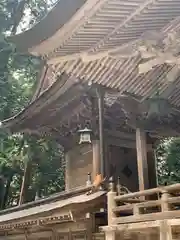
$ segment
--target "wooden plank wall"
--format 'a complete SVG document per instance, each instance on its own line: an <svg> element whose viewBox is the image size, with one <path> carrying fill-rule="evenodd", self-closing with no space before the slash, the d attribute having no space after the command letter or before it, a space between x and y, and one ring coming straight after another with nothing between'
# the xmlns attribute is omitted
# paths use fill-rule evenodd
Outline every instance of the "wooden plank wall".
<svg viewBox="0 0 180 240"><path fill-rule="evenodd" d="M66 167L68 168L66 171L68 175L69 176L66 176L68 180L68 188L71 189L81 186L85 186L88 177L88 173L92 173L93 171L93 158L92 145L88 144L86 145L80 145L68 152L68 160L69 162Z"/></svg>
<svg viewBox="0 0 180 240"><path fill-rule="evenodd" d="M109 167L113 173L115 181L117 181L117 178L120 177L120 183L125 186L131 191L137 191L138 189L138 181L137 162L136 149L133 149L121 147L110 145L108 149L109 153ZM131 172L131 174L127 175L122 171L126 168L128 167Z"/></svg>

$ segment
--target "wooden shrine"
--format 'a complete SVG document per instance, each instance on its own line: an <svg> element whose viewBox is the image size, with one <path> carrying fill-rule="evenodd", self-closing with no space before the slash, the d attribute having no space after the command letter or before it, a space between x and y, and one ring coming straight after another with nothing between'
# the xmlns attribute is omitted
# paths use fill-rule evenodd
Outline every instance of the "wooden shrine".
<svg viewBox="0 0 180 240"><path fill-rule="evenodd" d="M2 122L4 127L9 129L13 132L21 132L43 136L50 135L64 147L66 164L66 187L65 192L18 207L0 212L0 239L12 239L17 238L28 239L105 239L109 240L124 239L139 239L143 238L167 240L178 239L180 222L179 203L179 184L171 186L162 187L158 186L156 175L156 165L154 153L154 145L163 137L180 135L180 37L180 1L174 0L61 0L57 4L42 21L29 30L9 39L17 45L17 50L23 53L28 53L41 58L43 63L37 88L30 104L18 114ZM99 189L87 196L96 174L100 174L107 179L105 188ZM91 129L91 143L79 144L79 131L85 128Z"/></svg>

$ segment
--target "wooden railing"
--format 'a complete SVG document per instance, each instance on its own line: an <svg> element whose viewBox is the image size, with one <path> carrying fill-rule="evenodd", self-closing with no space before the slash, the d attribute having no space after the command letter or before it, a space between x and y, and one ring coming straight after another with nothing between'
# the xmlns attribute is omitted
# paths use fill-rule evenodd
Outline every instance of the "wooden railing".
<svg viewBox="0 0 180 240"><path fill-rule="evenodd" d="M180 218L180 184L176 184L168 186L163 187L159 187L138 192L123 194L125 195L120 195L114 190L113 183L111 183L110 190L108 193L108 225L111 226L127 223L131 223L144 222L159 220L164 220L176 218Z"/></svg>

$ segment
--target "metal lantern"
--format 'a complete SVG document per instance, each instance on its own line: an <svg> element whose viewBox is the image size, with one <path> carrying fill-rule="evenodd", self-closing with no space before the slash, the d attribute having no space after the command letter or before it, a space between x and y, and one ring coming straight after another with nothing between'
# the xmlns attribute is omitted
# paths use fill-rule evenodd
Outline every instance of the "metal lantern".
<svg viewBox="0 0 180 240"><path fill-rule="evenodd" d="M91 136L92 130L87 128L87 126L85 129L77 131L80 133L80 139L79 144L86 143L91 143Z"/></svg>

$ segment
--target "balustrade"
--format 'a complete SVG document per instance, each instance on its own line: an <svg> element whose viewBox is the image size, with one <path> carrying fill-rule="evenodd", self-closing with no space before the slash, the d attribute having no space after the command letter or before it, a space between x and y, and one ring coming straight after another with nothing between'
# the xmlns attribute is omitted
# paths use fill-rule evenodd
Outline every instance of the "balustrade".
<svg viewBox="0 0 180 240"><path fill-rule="evenodd" d="M180 184L176 184L168 186L164 186L137 192L132 193L127 190L126 193L120 191L120 184L117 185L117 189L118 190L114 189L114 184L111 179L110 184L110 190L107 195L108 201L108 227L118 229L122 229L122 226L129 225L133 226L137 225L139 229L144 228L155 228L159 230L160 239L167 240L172 240L172 226L178 226L180 229ZM156 194L156 200L154 198ZM150 197L153 196L153 199Z"/></svg>

